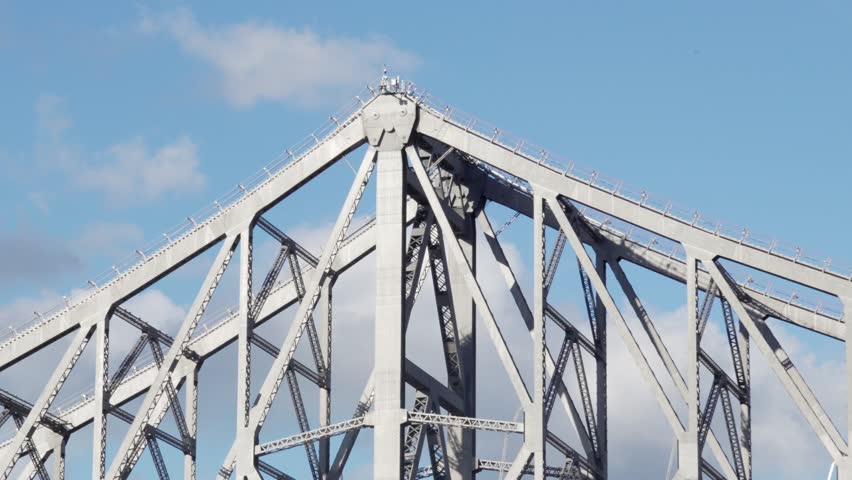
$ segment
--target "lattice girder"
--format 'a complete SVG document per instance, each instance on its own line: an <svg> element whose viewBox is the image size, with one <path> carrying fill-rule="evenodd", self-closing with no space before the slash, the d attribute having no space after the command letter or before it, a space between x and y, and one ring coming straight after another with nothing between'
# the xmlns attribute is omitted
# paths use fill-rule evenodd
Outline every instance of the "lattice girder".
<svg viewBox="0 0 852 480"><path fill-rule="evenodd" d="M423 93L386 79L362 106L288 166L269 175L209 218L190 219L194 226L113 279L0 345L0 370L6 369L66 335L73 341L36 402L7 404L21 426L12 440L0 445L0 474L8 477L17 462L32 459L26 475L48 477L43 459L61 454L68 437L91 422L103 425L107 412L131 425L104 476L125 479L147 448L160 478L169 478L161 444L183 450L185 478L195 478L197 376L205 360L233 342L239 342L244 420L220 469L220 476L291 478L292 474L260 457L298 446L304 447L313 478L341 479L360 429L375 428L375 479L447 478L469 480L482 470L506 471L511 477L603 479L608 475L606 431L606 324L615 325L679 443L679 479L751 479L751 391L749 345L755 343L847 480L852 474L847 443L776 338L767 319L774 318L845 342L847 334L843 318L778 297L732 276L724 262L733 262L850 302L852 282L833 271L709 231L696 219L692 222L577 177L571 170L554 168L544 151L535 159L522 144L508 145L496 128L490 135L436 107ZM315 315L320 299L349 268L370 257L378 265L377 326L376 365L351 419L331 422L330 341L334 318ZM325 247L300 244L262 215L352 151L366 145L366 152ZM475 397L475 370L465 367L456 313L455 288L484 321L485 331L524 415L523 422L477 418L469 400ZM156 329L121 305L199 255L217 247L219 252L183 324L173 337ZM676 365L621 265L624 261L686 285L688 358L685 370ZM519 315L532 336L534 378L523 375L484 290L465 247L472 224L484 233L486 257L495 261ZM56 414L50 407L93 335L107 368L110 314L137 327L142 335L112 375L101 369L96 395ZM411 310L427 274L431 275L448 381L433 377L404 356ZM535 286L528 296L522 291L497 236L521 216L534 220ZM580 287L592 337L588 339L553 307L561 292L553 282L566 248L580 263ZM522 445L509 462L476 459L476 451L459 452L444 439L445 430L452 436L467 430L523 435ZM211 328L194 331L237 246L241 249L240 305ZM258 445L258 436L285 379L293 399L300 432ZM729 376L700 345L717 298L734 370ZM254 228L262 229L280 243L280 250L256 294L250 285ZM612 293L616 284L627 298L665 371L657 373L618 308ZM610 218L666 239L687 252L683 258L635 241L610 225ZM377 218L354 232L349 227L371 176L377 183ZM253 331L290 306L297 311L283 343L270 342ZM250 356L253 345L272 357L274 363L253 397ZM551 410L563 409L580 441L576 449L550 428ZM301 388L319 388L325 399L319 428L303 403ZM485 211L490 202L510 209L510 220L496 233ZM723 449L710 424L720 402L729 446ZM548 326L564 330L565 338L556 358L547 347ZM309 367L293 358L299 342L308 342L315 363ZM707 370L715 378L702 411L700 372ZM158 425L168 410L172 410L180 438L165 432ZM131 372L147 343L154 349L155 362ZM404 408L404 385L422 391L413 410ZM577 377L580 398L573 398L564 382L569 374ZM678 395L671 399L658 378L668 374ZM556 242L548 259L545 230L554 230ZM425 446L432 466L421 469L418 461ZM329 437L344 435L338 450L329 450ZM135 413L124 407L140 395L143 402ZM285 263L290 263L290 280L277 281ZM585 354L594 360L595 375L586 373ZM705 441L719 468L714 468L704 455ZM547 444L562 456L546 459ZM687 405L687 415L678 415L676 405ZM101 430L101 452L109 439ZM185 410L178 395L186 388ZM462 449L475 446L468 435ZM309 381L300 386L296 374Z"/></svg>

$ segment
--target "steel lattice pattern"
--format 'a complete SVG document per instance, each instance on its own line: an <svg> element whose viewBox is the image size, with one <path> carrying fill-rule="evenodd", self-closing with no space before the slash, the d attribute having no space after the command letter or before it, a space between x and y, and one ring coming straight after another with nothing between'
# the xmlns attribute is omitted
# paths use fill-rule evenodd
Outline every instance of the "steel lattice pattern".
<svg viewBox="0 0 852 480"><path fill-rule="evenodd" d="M842 475L852 475L848 445L767 323L771 317L845 342L846 301L852 297L852 271L739 228L734 228L569 162L439 102L413 84L386 77L303 144L164 237L165 241L138 251L138 257L89 282L89 288L15 331L0 344L0 371L10 367L58 339L69 337L65 352L35 402L24 400L5 387L0 390L0 427L10 420L17 429L0 447L0 478L64 478L67 439L90 423L96 427L92 467L96 478L128 479L147 450L159 479L176 475L168 448L181 452L184 479L197 476L198 375L206 360L230 344L237 344L237 427L228 452L217 464L218 478L298 478L275 454L295 449L303 454L307 475L316 480L342 479L361 431L372 429L374 479L469 479L483 472L498 472L508 478L608 479L607 344L610 326L620 337L678 441L678 478L752 479L751 347L768 363L829 455L838 462ZM374 368L356 404L332 408L333 388L347 379L333 376L332 345L348 339L331 336L339 314L332 307L337 278L368 257L376 265ZM301 245L269 218L268 211L355 150L365 153L324 245ZM177 333L163 332L123 303L208 250L214 258ZM687 362L677 366L622 265L628 263L685 285ZM531 353L531 376L522 371L481 284L474 257L478 252L497 263L501 283L528 335ZM405 342L424 341L407 334L415 303L425 302L440 339L442 374L435 378L405 355ZM523 416L522 421L477 416L477 375L486 367L505 377ZM521 228L519 217L532 221L533 290L523 292L500 238L508 230ZM92 393L58 406L55 399L86 348L97 349ZM563 304L557 276L566 271L578 276L583 325L574 322L557 307ZM717 303L731 368L724 368L701 344ZM238 270L238 305L217 314L205 313L228 268ZM517 447L506 460L479 458L476 443L488 434L515 438ZM754 278L781 279L799 284L803 291L833 298L831 307L767 287ZM255 233L263 232L275 241L274 256L255 281ZM120 322L134 335L129 348L110 369L111 328ZM291 407L281 415L295 420L298 431L282 432L270 416L285 381ZM356 229L352 225L370 183L375 184L376 213ZM282 341L273 341L262 327L288 308L293 314ZM616 305L615 294L623 295L649 341L640 341ZM497 361L485 366L477 364L477 334L493 345ZM487 205L498 205L509 213L495 232ZM128 426L125 435L107 435L110 415ZM556 413L568 419L573 432L560 431L550 417ZM295 358L300 344L310 360ZM431 296L420 295L429 276ZM275 439L260 443L261 430ZM333 422L339 410L352 413Z"/></svg>

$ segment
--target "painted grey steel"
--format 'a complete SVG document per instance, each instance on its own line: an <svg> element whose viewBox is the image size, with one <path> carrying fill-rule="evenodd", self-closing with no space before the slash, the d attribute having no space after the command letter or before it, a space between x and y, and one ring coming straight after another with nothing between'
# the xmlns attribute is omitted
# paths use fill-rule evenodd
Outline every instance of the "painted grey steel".
<svg viewBox="0 0 852 480"><path fill-rule="evenodd" d="M200 215L195 215L156 249L141 250L135 263L123 264L49 315L42 315L0 341L0 371L8 368L62 338L70 338L62 359L34 403L23 401L5 386L0 391L0 425L9 420L19 428L0 445L0 478L63 478L66 442L84 427L93 424L91 463L94 478L127 478L147 449L159 478L197 478L198 380L206 359L237 343L236 434L218 469L219 479L293 478L272 454L298 447L315 480L344 479L350 456L362 430L372 427L374 479L425 478L467 480L484 471L498 471L510 478L606 479L609 467L607 407L607 328L613 325L656 400L677 441L678 479L752 480L750 345L766 360L837 467L842 480L852 480L848 444L773 333L772 318L845 342L851 334L844 323L852 304L852 272L829 260L822 262L778 242L731 228L579 167L436 101L416 85L385 77L340 118L331 116L328 128ZM375 365L357 405L332 405L333 367L334 327L334 288L338 277L363 260L376 262ZM263 214L348 154L364 145L366 152L325 246L300 245ZM219 252L174 338L124 308L123 303L211 248ZM687 362L677 366L623 266L626 262L685 285ZM477 416L477 316L524 416L521 422ZM407 327L424 282L431 281L447 381L435 378L406 357ZM530 336L532 377L523 372L479 280L477 257L495 261L505 290ZM532 292L523 293L499 237L521 216L531 218ZM93 392L60 410L52 404L86 348L95 350ZM589 336L556 308L562 293L553 284L557 271L573 270L574 259ZM810 303L729 271L732 262L837 300L838 308ZM259 442L279 390L286 381L299 431L274 434L275 440ZM223 274L232 262L238 273L238 304L210 322L199 323ZM516 435L522 444L505 462L478 458L477 431ZM733 372L728 374L700 343L713 312L721 314ZM119 319L134 327L135 344L113 373L109 371L111 327ZM253 251L257 228L276 239L280 249L268 270L255 277ZM274 344L256 329L294 305L296 311L284 341ZM370 181L376 185L376 216L358 229L349 228ZM615 302L614 291L623 294L651 348L644 348ZM253 351L274 359L259 385L252 385ZM488 202L508 207L511 217L496 231L486 211ZM109 416L130 424L128 431L115 446L108 432ZM318 418L310 418L303 390L318 389ZM559 431L549 420L555 409L564 413L573 432ZM182 467L170 465L162 448L180 450ZM311 351L311 361L297 361L293 354L302 342ZM155 360L143 368L132 368L147 348ZM159 424L170 413L178 434L167 433ZM674 397L662 386L661 374L674 384ZM566 432L580 439L576 449L564 441ZM652 369L651 355L659 358L663 371ZM725 431L712 429L713 418L720 419ZM352 415L333 422L341 408ZM579 396L572 395L567 382L575 382Z"/></svg>

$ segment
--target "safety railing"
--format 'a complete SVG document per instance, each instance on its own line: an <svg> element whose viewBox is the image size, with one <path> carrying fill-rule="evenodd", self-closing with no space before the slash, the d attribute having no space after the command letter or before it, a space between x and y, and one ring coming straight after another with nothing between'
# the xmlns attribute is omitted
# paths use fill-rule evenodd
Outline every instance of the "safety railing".
<svg viewBox="0 0 852 480"><path fill-rule="evenodd" d="M580 165L477 118L453 106L439 101L430 93L411 82L403 82L398 88L399 93L404 92L419 104L445 120L515 152L530 161L616 196L701 230L751 247L778 257L806 265L829 274L852 281L852 266L805 250L800 246L751 231L745 227L719 221L699 211L690 209L643 189L637 188L590 168ZM91 279L81 288L74 290L59 303L36 313L31 319L5 328L0 334L0 350L30 332L38 326L67 311L109 285L117 279L138 268L207 223L280 173L293 165L343 128L357 119L363 106L382 91L374 84L367 87L352 101L301 142L280 154L266 166L207 207L190 216L157 239L116 264L109 270ZM818 300L809 309L838 318L843 317L831 307ZM501 174L516 186L529 185L525 181L502 172L494 172ZM788 296L796 304L807 303L806 296L793 292ZM744 283L762 287L753 279ZM619 232L629 237L631 232Z"/></svg>
<svg viewBox="0 0 852 480"><path fill-rule="evenodd" d="M777 257L805 265L840 278L852 281L852 265L805 249L793 243L782 241L735 224L722 222L698 210L691 209L646 190L625 183L598 170L583 166L477 118L451 105L440 101L427 91L410 82L405 90L418 104L444 120L514 152L532 162L620 198L714 235L754 248Z"/></svg>
<svg viewBox="0 0 852 480"><path fill-rule="evenodd" d="M794 288L791 285L773 281L757 272L731 262L726 262L725 268L739 285L754 293L770 297L780 302L794 305L816 314L823 315L838 321L843 319L842 305L839 300L828 295L818 298L817 294ZM653 251L658 254L682 263L686 263L686 252L680 244L671 240L625 223L593 209L582 207L581 212L590 224L621 238L625 242ZM699 270L707 271L702 265Z"/></svg>
<svg viewBox="0 0 852 480"><path fill-rule="evenodd" d="M743 287L754 292L771 297L779 301L792 304L817 314L824 315L839 321L843 319L842 305L839 300L828 295L819 296L814 292L794 288L790 285L777 282L747 268L734 264L726 266L734 279ZM681 244L663 236L659 235L584 205L578 205L581 213L592 226L605 230L625 241L684 263L686 259L686 253ZM476 165L492 178L526 195L532 195L532 187L527 181L500 170L478 159L472 158Z"/></svg>
<svg viewBox="0 0 852 480"><path fill-rule="evenodd" d="M363 106L379 94L378 88L375 84L366 86L353 100L333 115L319 128L306 137L302 141L278 155L257 173L238 184L231 190L208 206L189 216L182 222L167 231L159 238L113 265L111 269L90 279L80 288L73 290L58 303L48 308L35 312L33 317L25 321L11 325L4 326L0 334L0 349L4 348L17 339L26 335L42 324L71 309L113 283L117 279L137 269L186 237L190 233L203 227L213 219L242 199L250 195L273 178L297 163L304 157L358 118Z"/></svg>

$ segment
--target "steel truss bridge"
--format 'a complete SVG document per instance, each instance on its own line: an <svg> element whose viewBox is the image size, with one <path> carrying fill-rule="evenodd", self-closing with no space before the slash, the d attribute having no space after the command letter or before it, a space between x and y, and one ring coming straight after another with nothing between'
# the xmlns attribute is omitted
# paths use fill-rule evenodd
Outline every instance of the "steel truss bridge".
<svg viewBox="0 0 852 480"><path fill-rule="evenodd" d="M677 479L752 479L751 354L764 358L846 480L852 479L849 446L773 332L772 322L780 321L848 343L845 322L852 304L852 271L788 245L712 219L574 164L439 102L415 85L386 77L306 142L150 247L90 283L51 312L44 312L0 341L0 372L63 337L68 346L40 393L32 403L13 394L16 385L2 385L0 424L14 422L14 434L0 445L0 477L59 479L65 476L65 446L70 436L89 424L93 425L92 478L128 478L147 449L162 480L180 467L168 466L162 448L176 449L183 457L183 478L196 479L198 375L206 359L235 342L238 350L237 429L227 456L220 459L218 479L290 479L286 465L275 465L268 455L290 449L304 450L312 479L341 479L360 432L372 428L374 479L469 479L481 472L498 471L510 478L606 479L608 470L606 346L613 327L658 403L677 443ZM331 421L333 296L335 281L356 263L369 260L376 266L374 367L357 405L338 408L355 412L341 421ZM300 245L263 215L352 151L367 146L326 245ZM216 256L177 334L164 333L123 304L208 250ZM626 262L685 285L687 362L679 369L623 267ZM532 375L522 375L480 284L473 259L478 248L498 263L505 291L530 335ZM477 417L477 315L522 410L522 422ZM447 381L436 379L406 357L406 331L413 306L425 282L432 281ZM533 290L524 294L499 239L500 232L519 216L531 218ZM559 292L550 288L558 268L578 274L589 328L579 328L557 309ZM85 348L95 349L93 392L58 410L55 400ZM262 444L258 439L282 386L291 397L299 431ZM202 317L227 268L238 269L240 304L204 324ZM723 318L732 369L723 368L702 346L702 337L713 309ZM521 437L521 447L503 461L479 457L475 441L481 431ZM279 249L260 286L252 285L254 233L260 229L276 240ZM134 326L137 341L117 367L110 369L110 326L118 321ZM283 342L270 342L255 330L284 310L295 311ZM352 220L371 177L375 183L376 215L357 229ZM251 386L252 350L268 354L273 362L260 385ZM554 410L566 416L580 443L573 448L549 421ZM515 212L499 229L483 207L492 202ZM630 328L612 293L623 294L642 329ZM315 388L319 399L318 418L310 418L301 391ZM107 435L108 416L127 424L126 435ZM300 361L294 356L299 343L309 346L311 361ZM134 368L147 350L152 358L146 367ZM163 425L167 414L175 421L171 434ZM721 419L723 428L712 429L712 419ZM796 285L795 293L773 285ZM663 387L662 380L674 384L674 393ZM665 368L651 368L654 356Z"/></svg>

